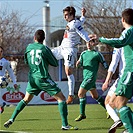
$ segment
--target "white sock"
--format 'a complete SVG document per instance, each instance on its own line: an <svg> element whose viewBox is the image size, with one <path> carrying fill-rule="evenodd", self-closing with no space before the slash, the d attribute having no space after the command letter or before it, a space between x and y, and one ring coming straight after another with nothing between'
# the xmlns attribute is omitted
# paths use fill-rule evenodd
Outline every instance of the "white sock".
<svg viewBox="0 0 133 133"><path fill-rule="evenodd" d="M108 104L106 105L106 109L108 113L113 120L115 122L119 120L120 120L120 119L117 114L115 110Z"/></svg>
<svg viewBox="0 0 133 133"><path fill-rule="evenodd" d="M74 95L74 91L75 83L75 79L73 74L72 74L68 76L67 75L68 81L68 83L69 95Z"/></svg>

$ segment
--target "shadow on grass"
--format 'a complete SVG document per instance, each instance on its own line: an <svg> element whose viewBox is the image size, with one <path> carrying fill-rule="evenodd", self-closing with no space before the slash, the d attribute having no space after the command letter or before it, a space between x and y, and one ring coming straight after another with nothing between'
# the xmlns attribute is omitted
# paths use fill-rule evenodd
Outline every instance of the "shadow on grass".
<svg viewBox="0 0 133 133"><path fill-rule="evenodd" d="M60 119L53 119L55 118L51 119L39 119L41 118L37 119L38 118L34 119L30 118L32 119L24 119L14 120L17 121L48 121L46 120L50 121L48 120L52 121L51 120L55 121L58 120L62 120Z"/></svg>
<svg viewBox="0 0 133 133"><path fill-rule="evenodd" d="M15 122L20 121L40 121L40 119L34 119L30 118L32 119L23 119L15 120Z"/></svg>

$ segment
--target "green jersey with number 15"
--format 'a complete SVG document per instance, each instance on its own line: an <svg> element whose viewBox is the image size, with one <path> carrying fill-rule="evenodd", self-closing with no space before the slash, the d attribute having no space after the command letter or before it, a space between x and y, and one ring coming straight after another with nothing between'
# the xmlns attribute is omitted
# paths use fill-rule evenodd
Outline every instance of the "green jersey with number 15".
<svg viewBox="0 0 133 133"><path fill-rule="evenodd" d="M42 44L36 42L32 44L29 44L26 49L24 57L25 59L26 64L28 64L30 70L29 71L29 76L36 77L45 78L49 78L50 76L48 70L48 66L51 65L56 67L57 65L58 67L58 62L52 53L50 49L46 46Z"/></svg>

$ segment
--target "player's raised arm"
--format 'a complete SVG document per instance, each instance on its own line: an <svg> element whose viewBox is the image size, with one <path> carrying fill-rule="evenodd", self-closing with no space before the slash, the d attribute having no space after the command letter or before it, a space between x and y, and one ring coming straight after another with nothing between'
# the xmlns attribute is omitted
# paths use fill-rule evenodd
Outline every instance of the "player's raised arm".
<svg viewBox="0 0 133 133"><path fill-rule="evenodd" d="M81 15L85 17L86 10L87 9L83 8L81 10Z"/></svg>

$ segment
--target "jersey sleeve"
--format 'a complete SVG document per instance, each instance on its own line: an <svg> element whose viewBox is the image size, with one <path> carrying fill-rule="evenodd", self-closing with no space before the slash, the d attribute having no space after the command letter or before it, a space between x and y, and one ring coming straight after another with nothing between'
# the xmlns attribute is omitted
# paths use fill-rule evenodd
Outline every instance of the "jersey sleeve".
<svg viewBox="0 0 133 133"><path fill-rule="evenodd" d="M86 19L85 18L84 16L81 16L79 20L80 20L82 26L84 24Z"/></svg>
<svg viewBox="0 0 133 133"><path fill-rule="evenodd" d="M105 60L104 56L99 52L98 51L99 58L101 63L105 69L108 69L108 65L106 61Z"/></svg>
<svg viewBox="0 0 133 133"><path fill-rule="evenodd" d="M28 47L27 47L24 54L24 60L25 64L28 64L27 53L27 51Z"/></svg>
<svg viewBox="0 0 133 133"><path fill-rule="evenodd" d="M55 57L50 49L46 46L46 52L47 50L46 54L47 52L47 58L50 65L53 66L57 67L58 65L58 61Z"/></svg>
<svg viewBox="0 0 133 133"><path fill-rule="evenodd" d="M7 65L7 70L11 79L12 79L14 85L15 83L16 85L16 78L13 72L10 62L8 60Z"/></svg>
<svg viewBox="0 0 133 133"><path fill-rule="evenodd" d="M112 38L108 39L110 38L105 38L103 37L99 38L99 41L108 45L113 46L111 47L121 48L122 47L133 43L133 27L129 28L131 29L126 29L124 30L119 38Z"/></svg>
<svg viewBox="0 0 133 133"><path fill-rule="evenodd" d="M89 39L88 34L84 29L80 23L81 22L76 22L75 25L75 29L77 33L78 33L81 38L87 42L89 42L90 41L90 37Z"/></svg>
<svg viewBox="0 0 133 133"><path fill-rule="evenodd" d="M109 66L108 72L112 72L115 73L117 67L120 59L121 57L121 49L120 48L118 49L114 48L112 58L112 60Z"/></svg>

